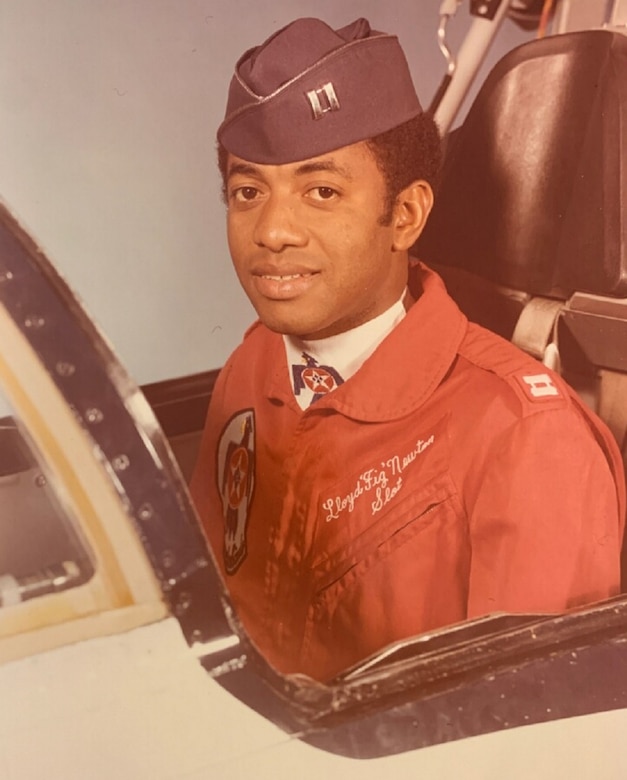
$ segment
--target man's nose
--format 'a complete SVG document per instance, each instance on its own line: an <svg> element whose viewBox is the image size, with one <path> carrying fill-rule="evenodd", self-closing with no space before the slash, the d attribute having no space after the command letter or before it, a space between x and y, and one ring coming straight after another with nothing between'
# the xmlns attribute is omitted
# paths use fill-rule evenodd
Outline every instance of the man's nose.
<svg viewBox="0 0 627 780"><path fill-rule="evenodd" d="M253 240L258 246L262 246L274 252L279 252L290 246L304 246L306 242L306 235L305 226L299 218L295 205L287 198L271 195L264 203L259 211L253 234Z"/></svg>

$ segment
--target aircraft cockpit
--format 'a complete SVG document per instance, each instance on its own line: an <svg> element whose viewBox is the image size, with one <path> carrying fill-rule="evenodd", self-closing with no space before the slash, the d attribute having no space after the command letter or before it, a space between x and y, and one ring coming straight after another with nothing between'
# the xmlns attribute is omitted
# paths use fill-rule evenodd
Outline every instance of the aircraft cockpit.
<svg viewBox="0 0 627 780"><path fill-rule="evenodd" d="M242 777L264 768L280 777L340 772L375 778L385 771L446 778L458 776L461 760L469 777L498 777L484 751L502 750L550 772L549 733L569 752L587 777L620 777L627 767L624 756L607 757L627 725L627 593L562 614L493 614L394 643L323 685L301 675L281 675L268 664L245 633L202 532L186 485L216 372L176 382L136 384L48 256L5 205L0 210L0 684L5 715L0 721L0 776L12 780L46 774L51 777ZM627 457L627 5L616 1L605 29L573 29L581 4L565 2L553 10L563 31L519 46L499 61L480 89L463 122L449 131L437 203L417 252L440 273L467 316L511 340L564 375L581 396L605 420ZM445 127L463 99L465 59L491 40L507 12L529 30L547 26L551 2L471 3L482 26L457 60L446 46L446 24L459 3L443 2L439 40L451 66L431 109ZM511 770L513 777L528 777L524 767Z"/></svg>

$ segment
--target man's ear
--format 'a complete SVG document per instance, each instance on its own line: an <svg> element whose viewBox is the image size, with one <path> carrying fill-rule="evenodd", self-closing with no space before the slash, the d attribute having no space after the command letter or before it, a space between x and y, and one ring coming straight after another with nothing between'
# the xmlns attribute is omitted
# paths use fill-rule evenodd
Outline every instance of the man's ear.
<svg viewBox="0 0 627 780"><path fill-rule="evenodd" d="M394 238L393 247L396 251L408 251L421 234L432 207L434 198L432 188L426 181L419 180L413 182L400 193L396 200L393 213Z"/></svg>

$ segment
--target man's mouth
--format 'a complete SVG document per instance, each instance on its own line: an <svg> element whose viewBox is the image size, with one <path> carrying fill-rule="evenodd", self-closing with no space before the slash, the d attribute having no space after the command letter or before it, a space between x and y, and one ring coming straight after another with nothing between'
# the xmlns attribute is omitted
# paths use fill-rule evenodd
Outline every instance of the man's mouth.
<svg viewBox="0 0 627 780"><path fill-rule="evenodd" d="M280 282L293 280L305 277L309 277L313 275L313 272L309 272L307 273L300 273L294 274L278 275L262 274L261 276L262 278Z"/></svg>
<svg viewBox="0 0 627 780"><path fill-rule="evenodd" d="M272 300L293 300L308 292L314 283L315 278L319 275L318 272L299 272L285 274L263 273L253 274L256 289L263 297Z"/></svg>

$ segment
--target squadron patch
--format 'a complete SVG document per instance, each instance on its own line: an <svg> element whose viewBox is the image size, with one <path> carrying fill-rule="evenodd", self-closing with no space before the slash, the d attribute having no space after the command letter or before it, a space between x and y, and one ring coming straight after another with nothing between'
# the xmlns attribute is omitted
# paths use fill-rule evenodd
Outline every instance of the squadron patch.
<svg viewBox="0 0 627 780"><path fill-rule="evenodd" d="M217 469L217 485L221 500L225 524L224 547L223 551L226 573L234 574L247 556L247 529L254 489L255 475L255 418L253 410L244 410L233 416L225 426L218 442L216 457Z"/></svg>

